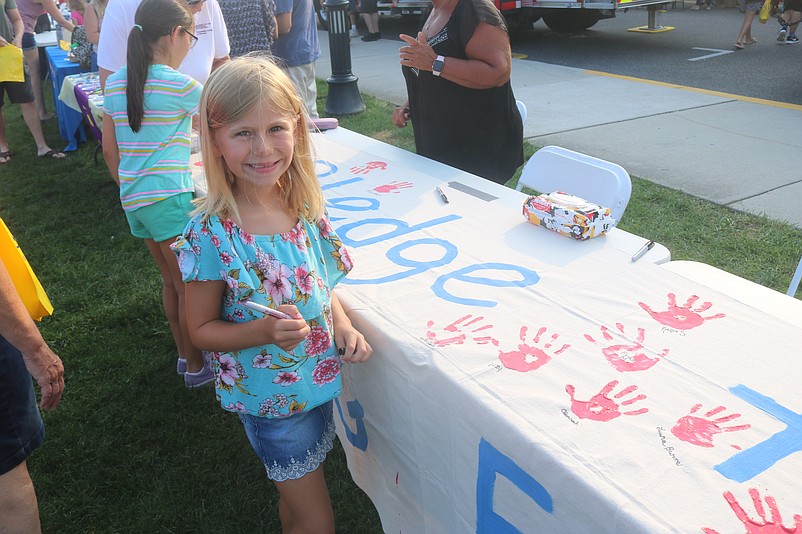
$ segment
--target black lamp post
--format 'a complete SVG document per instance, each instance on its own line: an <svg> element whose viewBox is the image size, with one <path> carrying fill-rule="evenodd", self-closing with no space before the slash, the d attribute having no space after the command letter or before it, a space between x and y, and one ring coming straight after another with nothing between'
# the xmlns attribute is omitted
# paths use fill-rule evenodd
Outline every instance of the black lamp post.
<svg viewBox="0 0 802 534"><path fill-rule="evenodd" d="M350 39L349 35L348 10L348 0L325 0L324 6L327 10L329 29L329 45L331 60L332 75L328 79L329 90L324 110L329 115L344 115L360 113L366 109L357 86L357 78L351 71Z"/></svg>

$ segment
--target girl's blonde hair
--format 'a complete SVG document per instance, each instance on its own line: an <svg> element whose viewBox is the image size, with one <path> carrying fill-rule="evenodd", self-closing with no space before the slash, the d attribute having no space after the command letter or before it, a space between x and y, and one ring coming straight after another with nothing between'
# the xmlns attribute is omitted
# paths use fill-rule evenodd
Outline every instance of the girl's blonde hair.
<svg viewBox="0 0 802 534"><path fill-rule="evenodd" d="M324 199L316 173L305 109L292 81L267 55L247 55L229 61L211 74L202 94L200 108L201 145L208 192L206 197L196 200L196 209L193 213L205 212L205 217L213 215L223 218L233 218L239 222L239 215L232 191L235 177L213 145L213 136L216 129L242 119L258 106L270 106L279 113L298 118L296 129L293 157L289 167L278 183L282 202L291 213L317 222L322 216L324 211Z"/></svg>

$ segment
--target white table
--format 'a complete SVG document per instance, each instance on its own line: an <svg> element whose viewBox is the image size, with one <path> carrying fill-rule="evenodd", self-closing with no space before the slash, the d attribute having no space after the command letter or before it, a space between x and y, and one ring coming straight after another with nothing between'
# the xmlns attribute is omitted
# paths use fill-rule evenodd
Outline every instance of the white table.
<svg viewBox="0 0 802 534"><path fill-rule="evenodd" d="M629 261L644 239L621 231L580 243L524 221L521 194L342 129L319 134L319 172L332 222L354 257L355 268L337 292L353 320L374 346L374 357L365 364L345 367L345 392L337 404L338 431L354 478L376 504L385 532L444 533L468 532L607 533L701 532L707 527L723 534L747 531L744 523L758 517L751 496L774 498L787 526L802 509L802 387L801 329L647 261ZM445 204L434 189L442 184L450 202Z"/></svg>
<svg viewBox="0 0 802 534"><path fill-rule="evenodd" d="M50 30L52 31L42 32L34 35L35 41L38 47L43 48L45 47L58 45L57 34L56 30Z"/></svg>

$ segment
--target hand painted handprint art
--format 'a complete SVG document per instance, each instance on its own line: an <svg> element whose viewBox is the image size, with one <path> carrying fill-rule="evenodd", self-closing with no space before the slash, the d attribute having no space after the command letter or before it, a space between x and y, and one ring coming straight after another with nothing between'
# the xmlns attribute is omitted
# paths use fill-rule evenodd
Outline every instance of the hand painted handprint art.
<svg viewBox="0 0 802 534"><path fill-rule="evenodd" d="M399 182L394 180L388 183L378 186L373 189L374 192L384 194L398 194L401 190L413 187L413 184L410 182Z"/></svg>
<svg viewBox="0 0 802 534"><path fill-rule="evenodd" d="M614 337L606 326L602 326L601 331L607 346L602 347L602 353L610 364L619 372L641 371L649 369L669 353L668 349L664 349L661 353L651 357L647 355L643 343L645 336L644 328L638 328L635 341L624 340L618 342L610 343L614 341ZM585 338L591 343L600 344L590 334L585 334ZM616 323L616 327L623 337L625 329L621 323Z"/></svg>
<svg viewBox="0 0 802 534"><path fill-rule="evenodd" d="M641 308L645 310L651 317L661 324L679 330L689 330L699 326L710 320L726 317L726 314L720 313L704 317L701 314L711 308L712 302L705 302L694 308L695 303L699 300L699 296L695 295L690 296L683 306L678 306L676 300L676 295L669 292L667 309L663 311L655 311L647 304L643 302L638 302Z"/></svg>
<svg viewBox="0 0 802 534"><path fill-rule="evenodd" d="M378 161L371 161L373 162L368 162L361 166L354 166L349 169L352 174L356 175L363 174L365 175L369 173L374 170L385 170L387 167L387 163Z"/></svg>
<svg viewBox="0 0 802 534"><path fill-rule="evenodd" d="M618 386L618 380L612 380L597 393L587 401L580 401L575 399L575 387L569 384L564 388L571 398L571 411L580 418L606 422L623 415L634 416L648 412L648 408L643 408L621 412L627 407L646 398L643 394L634 395L638 386L630 385L611 397L607 396Z"/></svg>
<svg viewBox="0 0 802 534"><path fill-rule="evenodd" d="M794 526L788 526L784 525L776 500L768 494L765 499L769 514L766 511L757 488L750 488L749 492L758 518L750 517L731 492L726 491L723 495L738 519L745 527L744 534L802 534L802 515L794 513ZM719 534L719 531L709 528L701 528L705 534Z"/></svg>
<svg viewBox="0 0 802 534"><path fill-rule="evenodd" d="M555 334L542 339L547 330L546 326L539 328L535 336L529 343L526 338L528 330L527 326L521 326L519 337L521 342L515 350L507 352L499 351L499 358L504 367L521 372L534 371L551 361L552 357L561 354L571 346L565 343L558 348L554 346L560 334Z"/></svg>
<svg viewBox="0 0 802 534"><path fill-rule="evenodd" d="M484 317L474 317L471 315L466 315L445 326L438 333L434 329L435 322L431 320L427 322L426 341L433 346L442 347L455 344L463 344L469 339L475 343L480 345L487 344L498 346L498 341L490 336L482 334L487 330L493 328L493 325L483 323Z"/></svg>
<svg viewBox="0 0 802 534"><path fill-rule="evenodd" d="M721 433L741 431L751 428L750 424L727 426L723 425L740 417L738 413L716 417L727 409L723 406L719 406L710 410L703 414L697 414L701 408L702 404L696 404L691 409L689 414L679 419L671 431L680 440L702 447L713 447L713 437Z"/></svg>

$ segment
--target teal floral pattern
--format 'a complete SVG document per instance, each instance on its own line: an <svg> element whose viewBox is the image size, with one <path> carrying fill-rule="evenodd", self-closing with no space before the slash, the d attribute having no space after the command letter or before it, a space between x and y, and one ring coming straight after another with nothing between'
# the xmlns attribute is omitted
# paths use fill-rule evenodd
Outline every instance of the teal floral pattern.
<svg viewBox="0 0 802 534"><path fill-rule="evenodd" d="M244 307L242 303L249 300L274 308L287 303L294 304L312 329L306 340L290 353L274 345L266 345L238 351L210 353L215 375L216 396L225 410L267 417L279 417L313 408L338 396L342 388L340 374L341 364L334 341L331 307L331 290L352 268L352 260L325 216L318 223L301 219L289 232L273 235L253 235L244 231L231 221L212 216L205 220L199 214L189 222L183 234L173 246L185 282L208 281L225 281L226 288L221 306L221 320L238 323L261 318L261 314Z"/></svg>

